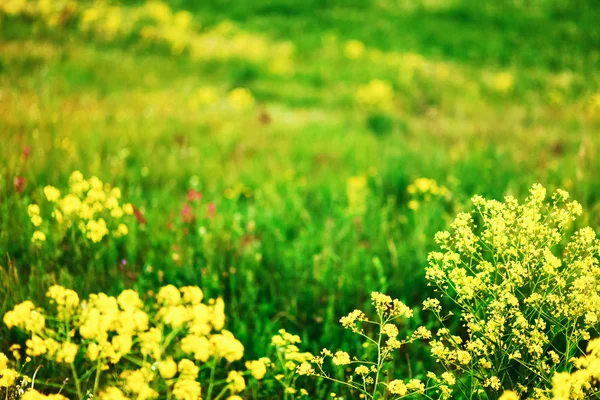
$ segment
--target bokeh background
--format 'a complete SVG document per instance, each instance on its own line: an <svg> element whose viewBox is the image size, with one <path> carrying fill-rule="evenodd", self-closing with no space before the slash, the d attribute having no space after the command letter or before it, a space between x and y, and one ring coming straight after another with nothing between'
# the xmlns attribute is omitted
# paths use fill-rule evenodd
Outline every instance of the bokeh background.
<svg viewBox="0 0 600 400"><path fill-rule="evenodd" d="M454 215L467 208L474 193L499 199L507 193L523 197L534 182L566 190L585 207L583 225L600 226L600 159L600 6L592 0L477 1L473 0L375 0L137 1L1 0L0 13L0 314L26 298L43 304L46 288L56 282L75 289L82 295L99 291L114 294L127 287L150 294L166 283L200 285L208 297L223 296L227 307L227 326L243 343L250 358L266 354L271 335L282 327L301 336L306 350L359 347L360 343L339 328L339 317L356 308L366 307L371 290L387 292L417 309L430 292L423 273L435 232L447 228ZM127 236L96 244L54 236L48 227L44 244L34 243L26 205L45 202L43 188L49 184L66 191L70 174L76 170L120 188L123 199L136 208ZM410 355L413 369L432 363L423 348ZM429 324L430 317L417 312L414 324ZM0 329L0 350L9 333L3 325Z"/></svg>

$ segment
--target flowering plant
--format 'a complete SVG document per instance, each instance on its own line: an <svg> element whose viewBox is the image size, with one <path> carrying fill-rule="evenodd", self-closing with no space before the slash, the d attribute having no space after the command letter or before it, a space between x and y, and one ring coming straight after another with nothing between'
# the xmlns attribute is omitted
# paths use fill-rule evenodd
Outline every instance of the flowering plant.
<svg viewBox="0 0 600 400"><path fill-rule="evenodd" d="M481 398L495 399L500 389L511 390L519 395L537 399L549 398L554 374L558 371L570 371L570 358L582 355L581 343L589 339L596 330L600 313L600 297L597 288L600 283L600 269L598 262L600 243L591 227L583 228L568 236L568 227L582 212L582 206L575 201L568 202L569 193L559 190L547 200L545 188L538 184L531 188L530 195L522 205L510 195L502 202L475 196L472 200L475 208L472 212L458 214L451 227L452 232L439 232L435 238L442 250L430 253L426 277L437 289L439 296L425 301L424 308L432 310L443 326L453 315L443 312L442 301L451 300L460 312L458 317L465 328L464 332L452 332L444 326L437 331L437 338L431 342L431 352L448 371L459 371L465 378L458 381L458 387L462 392L475 394Z"/></svg>
<svg viewBox="0 0 600 400"><path fill-rule="evenodd" d="M23 302L4 315L3 321L9 328L16 327L28 335L24 351L28 358L41 357L54 364L70 369L74 385L73 393L79 400L91 395L101 399L124 399L131 396L140 399L171 398L183 400L200 398L201 384L205 389L204 399L217 399L229 394L232 400L247 387L244 376L252 373L257 379L263 377L256 372L262 360L248 363L249 371L229 370L224 378L218 380L217 375L226 361L227 365L242 359L245 347L225 328L224 301L220 298L203 303L203 292L199 287L189 286L178 289L171 285L165 286L150 300L154 303L147 307L134 290L125 290L116 298L103 293L93 294L83 303L75 291L57 285L50 287L46 295L55 306L51 312L38 307L30 301ZM18 364L21 359L21 347L15 344L12 349ZM3 372L3 381L9 375Z"/></svg>
<svg viewBox="0 0 600 400"><path fill-rule="evenodd" d="M323 349L320 355L314 357L308 362L301 363L297 368L297 373L303 375L314 376L334 382L356 394L361 398L373 399L384 398L400 399L414 394L428 399L434 391L442 398L449 397L451 392L450 385L454 384L456 378L450 373L444 374L441 379L431 372L427 374L427 385L419 379L411 379L407 382L400 379L391 379L390 374L394 358L400 348L419 339L431 339L431 332L426 328L422 326L404 338L399 339L400 332L396 321L402 318L411 318L414 312L399 300L378 292L372 292L371 299L376 311L376 319L370 319L362 310L355 310L340 319L342 326L365 339L367 349L372 348L375 352L368 352L366 357L362 359L351 357L346 351L336 351L335 353L328 349ZM330 359L333 367L340 367L343 378L339 380L326 371L326 359ZM370 336L365 328L369 326L375 327L375 334ZM376 354L373 358L369 357L372 353Z"/></svg>

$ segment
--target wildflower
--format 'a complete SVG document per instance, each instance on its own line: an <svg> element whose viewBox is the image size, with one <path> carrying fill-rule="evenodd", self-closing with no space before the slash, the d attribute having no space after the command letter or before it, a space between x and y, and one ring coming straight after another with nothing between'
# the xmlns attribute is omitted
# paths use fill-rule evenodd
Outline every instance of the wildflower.
<svg viewBox="0 0 600 400"><path fill-rule="evenodd" d="M96 243L101 241L109 232L107 227L106 222L103 218L97 220L90 220L86 225L86 236L94 242Z"/></svg>
<svg viewBox="0 0 600 400"><path fill-rule="evenodd" d="M388 391L392 394L396 394L402 396L406 395L407 391L408 391L407 387L403 381L399 380L393 380L387 385Z"/></svg>
<svg viewBox="0 0 600 400"><path fill-rule="evenodd" d="M117 297L117 301L120 307L124 310L136 310L142 307L143 304L137 292L130 289L126 289Z"/></svg>
<svg viewBox="0 0 600 400"><path fill-rule="evenodd" d="M98 394L98 398L101 400L126 400L128 399L122 391L118 388L113 386L110 386L105 388Z"/></svg>
<svg viewBox="0 0 600 400"><path fill-rule="evenodd" d="M348 353L341 351L337 351L339 352L336 352L332 360L335 365L346 365L351 363L350 356L349 357Z"/></svg>
<svg viewBox="0 0 600 400"><path fill-rule="evenodd" d="M199 369L194 362L188 359L183 359L179 362L178 367L180 377L189 379L194 380L198 377Z"/></svg>
<svg viewBox="0 0 600 400"><path fill-rule="evenodd" d="M46 197L46 199L50 202L56 202L60 197L60 191L56 188L52 186L49 185L44 188L44 193Z"/></svg>
<svg viewBox="0 0 600 400"><path fill-rule="evenodd" d="M365 47L363 43L357 40L351 40L346 43L344 49L344 53L347 58L354 60L361 58L365 51Z"/></svg>
<svg viewBox="0 0 600 400"><path fill-rule="evenodd" d="M444 372L441 376L444 381L449 385L453 385L456 383L456 379L454 375L452 373L448 372Z"/></svg>
<svg viewBox="0 0 600 400"><path fill-rule="evenodd" d="M242 343L235 338L232 333L224 329L220 334L212 335L210 338L210 342L213 347L215 356L225 358L229 362L240 360L243 356L244 350Z"/></svg>
<svg viewBox="0 0 600 400"><path fill-rule="evenodd" d="M346 316L341 318L340 322L344 328L354 327L356 320L361 321L366 320L366 317L364 313L360 310L355 310Z"/></svg>
<svg viewBox="0 0 600 400"><path fill-rule="evenodd" d="M201 289L195 286L186 286L179 289L183 295L183 299L184 303L193 305L197 305L201 303L203 299L203 293Z"/></svg>
<svg viewBox="0 0 600 400"><path fill-rule="evenodd" d="M246 368L250 371L252 375L255 379L260 380L264 377L267 371L265 363L261 360L256 360L258 361L249 361L245 363Z"/></svg>
<svg viewBox="0 0 600 400"><path fill-rule="evenodd" d="M179 290L175 286L171 285L168 285L161 288L158 293L156 297L157 301L164 304L173 306L178 305L181 299L181 295Z"/></svg>
<svg viewBox="0 0 600 400"><path fill-rule="evenodd" d="M228 374L227 381L230 385L230 390L234 393L238 393L243 391L246 387L245 379L241 373L236 371L230 371Z"/></svg>
<svg viewBox="0 0 600 400"><path fill-rule="evenodd" d="M177 371L177 365L173 359L172 357L168 357L167 359L159 362L158 367L159 372L161 376L165 379L170 379L174 377L176 375Z"/></svg>
<svg viewBox="0 0 600 400"><path fill-rule="evenodd" d="M519 397L516 392L512 391L508 390L510 391L505 391L499 398L499 400L519 400Z"/></svg>
<svg viewBox="0 0 600 400"><path fill-rule="evenodd" d="M356 367L355 372L356 374L361 375L365 375L369 374L369 368L363 365L359 365L361 366Z"/></svg>
<svg viewBox="0 0 600 400"><path fill-rule="evenodd" d="M397 336L399 332L397 326L393 325L395 324L387 323L389 324L385 324L381 329L381 333L382 333L390 337L395 337Z"/></svg>
<svg viewBox="0 0 600 400"><path fill-rule="evenodd" d="M425 327L423 326L421 326L417 328L417 330L413 333L413 337L416 339L420 339L418 338L425 339L430 339L432 336L431 332Z"/></svg>
<svg viewBox="0 0 600 400"><path fill-rule="evenodd" d="M297 373L300 375L314 375L315 372L312 366L308 362L304 362L300 364L299 364L297 368Z"/></svg>
<svg viewBox="0 0 600 400"><path fill-rule="evenodd" d="M254 98L249 90L245 88L236 88L231 91L228 95L228 101L232 108L236 110L242 110L247 109L253 106L255 101Z"/></svg>
<svg viewBox="0 0 600 400"><path fill-rule="evenodd" d="M359 105L365 108L388 111L393 107L394 93L392 86L388 82L377 79L371 81L367 84L358 88L355 94L355 98Z"/></svg>
<svg viewBox="0 0 600 400"><path fill-rule="evenodd" d="M180 345L181 349L184 353L193 354L195 359L204 362L208 360L211 354L210 351L210 340L203 336L189 335L180 340Z"/></svg>
<svg viewBox="0 0 600 400"><path fill-rule="evenodd" d="M24 190L27 182L26 178L21 176L16 176L18 177L15 177L13 182L15 190L18 193L22 193Z"/></svg>

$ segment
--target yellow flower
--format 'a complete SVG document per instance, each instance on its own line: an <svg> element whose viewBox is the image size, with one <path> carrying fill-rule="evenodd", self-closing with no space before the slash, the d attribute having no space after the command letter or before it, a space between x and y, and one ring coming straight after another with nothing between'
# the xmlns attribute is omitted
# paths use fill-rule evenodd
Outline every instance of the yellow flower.
<svg viewBox="0 0 600 400"><path fill-rule="evenodd" d="M196 400L200 398L201 390L200 383L192 379L186 377L178 379L173 388L173 395L176 399L181 400Z"/></svg>
<svg viewBox="0 0 600 400"><path fill-rule="evenodd" d="M131 289L127 289L122 291L120 295L117 297L117 301L120 307L124 310L135 310L141 308L143 304L137 292Z"/></svg>
<svg viewBox="0 0 600 400"><path fill-rule="evenodd" d="M86 235L91 241L96 243L100 242L103 238L105 236L109 233L105 220L101 218L97 220L90 220L86 225Z"/></svg>
<svg viewBox="0 0 600 400"><path fill-rule="evenodd" d="M179 304L181 299L181 295L179 290L173 285L166 285L161 288L158 293L156 297L157 301L162 304L175 306Z"/></svg>
<svg viewBox="0 0 600 400"><path fill-rule="evenodd" d="M229 362L240 360L243 356L244 352L244 348L241 342L236 339L231 332L224 330L220 333L222 334L217 334L210 337L210 342L213 346L215 356L225 358Z"/></svg>
<svg viewBox="0 0 600 400"><path fill-rule="evenodd" d="M21 400L67 400L67 398L59 394L51 394L46 396L34 389L29 389L31 390L27 390L21 397Z"/></svg>
<svg viewBox="0 0 600 400"><path fill-rule="evenodd" d="M385 111L389 111L393 108L394 96L394 91L391 85L387 82L382 80L377 79L371 81L367 84L358 88L355 94L355 98L360 106L369 109L373 109Z"/></svg>
<svg viewBox="0 0 600 400"><path fill-rule="evenodd" d="M368 196L367 180L365 176L354 176L347 179L346 186L346 191L348 199L348 207L350 212L358 214L364 214L366 210L367 194Z"/></svg>
<svg viewBox="0 0 600 400"><path fill-rule="evenodd" d="M388 385L388 391L392 394L396 394L402 396L406 395L408 389L404 382L400 380L392 380Z"/></svg>
<svg viewBox="0 0 600 400"><path fill-rule="evenodd" d="M505 94L509 92L513 88L514 84L514 79L513 75L507 72L502 72L493 76L490 81L489 84L492 89L500 93Z"/></svg>
<svg viewBox="0 0 600 400"><path fill-rule="evenodd" d="M347 58L354 60L361 58L365 51L365 47L363 43L357 40L351 40L346 43L344 49L344 53Z"/></svg>
<svg viewBox="0 0 600 400"><path fill-rule="evenodd" d="M211 354L211 345L209 340L203 336L189 335L180 340L180 345L183 352L190 354L194 354L194 359L206 362L209 358Z"/></svg>
<svg viewBox="0 0 600 400"><path fill-rule="evenodd" d="M42 223L43 222L42 218L38 215L34 215L31 217L31 221L32 223L35 227L39 227Z"/></svg>
<svg viewBox="0 0 600 400"><path fill-rule="evenodd" d="M260 360L255 360L257 361L247 361L245 364L246 367L251 373L255 379L259 380L263 379L267 371L266 366L264 362Z"/></svg>
<svg viewBox="0 0 600 400"><path fill-rule="evenodd" d="M172 357L168 357L167 359L159 362L158 365L158 369L161 376L165 379L170 379L174 377L177 373L177 365L173 359Z"/></svg>
<svg viewBox="0 0 600 400"><path fill-rule="evenodd" d="M76 344L68 342L64 342L58 350L55 355L55 360L59 363L73 364L78 351L78 347Z"/></svg>
<svg viewBox="0 0 600 400"><path fill-rule="evenodd" d="M62 211L67 217L71 217L79 214L82 206L81 200L73 193L68 193L64 198L60 200L58 204Z"/></svg>
<svg viewBox="0 0 600 400"><path fill-rule="evenodd" d="M510 391L506 391L500 396L499 400L519 400L519 397L516 392L512 391L508 390Z"/></svg>
<svg viewBox="0 0 600 400"><path fill-rule="evenodd" d="M13 307L13 310L9 311L4 315L3 320L9 329L15 326L30 332L40 332L45 326L45 317L38 311L37 311L33 302L27 300Z"/></svg>
<svg viewBox="0 0 600 400"><path fill-rule="evenodd" d="M341 351L337 351L332 359L332 362L336 365L347 365L351 362L349 354L345 352Z"/></svg>
<svg viewBox="0 0 600 400"><path fill-rule="evenodd" d="M124 213L128 215L132 215L134 212L134 210L132 204L128 203L124 204L123 203L122 209Z"/></svg>
<svg viewBox="0 0 600 400"><path fill-rule="evenodd" d="M80 300L78 294L74 291L70 289L67 289L59 285L53 285L47 290L46 296L52 300L57 306L58 313L60 318L66 318L72 315L79 306Z"/></svg>
<svg viewBox="0 0 600 400"><path fill-rule="evenodd" d="M52 186L49 185L44 188L44 193L46 197L49 202L56 202L60 197L60 191L56 188Z"/></svg>
<svg viewBox="0 0 600 400"><path fill-rule="evenodd" d="M230 371L228 374L227 381L230 385L230 390L234 393L239 393L243 391L246 387L245 379L241 373L237 371Z"/></svg>
<svg viewBox="0 0 600 400"><path fill-rule="evenodd" d="M218 95L215 89L211 87L204 87L200 88L193 93L189 101L190 107L196 108L202 106L210 106L214 104L218 101Z"/></svg>
<svg viewBox="0 0 600 400"><path fill-rule="evenodd" d="M112 386L111 387L107 387L105 388L99 393L98 398L101 400L128 400L128 399L125 395L119 388Z"/></svg>
<svg viewBox="0 0 600 400"><path fill-rule="evenodd" d="M255 102L254 98L249 90L245 88L237 88L229 92L227 99L232 108L236 110L242 110L247 109L253 106Z"/></svg>
<svg viewBox="0 0 600 400"><path fill-rule="evenodd" d="M178 363L178 368L180 375L180 377L190 379L195 381L198 376L199 372L199 368L195 364L194 362L188 359L183 359Z"/></svg>
<svg viewBox="0 0 600 400"><path fill-rule="evenodd" d="M110 213L111 217L117 219L121 218L124 214L124 212L122 208L117 206L113 208L112 208Z"/></svg>
<svg viewBox="0 0 600 400"><path fill-rule="evenodd" d="M198 287L194 286L186 286L179 289L183 295L183 301L188 304L196 305L201 303L203 299L203 294L202 290Z"/></svg>
<svg viewBox="0 0 600 400"><path fill-rule="evenodd" d="M27 212L28 210L28 215L31 217L40 215L40 209L38 205L36 204L30 204L28 207Z"/></svg>
<svg viewBox="0 0 600 400"><path fill-rule="evenodd" d="M129 232L127 226L124 224L119 224L115 233L115 236L120 237L122 236L126 236Z"/></svg>
<svg viewBox="0 0 600 400"><path fill-rule="evenodd" d="M7 388L14 386L17 379L19 375L18 372L12 369L8 368L0 368L0 388L4 387Z"/></svg>
<svg viewBox="0 0 600 400"><path fill-rule="evenodd" d="M304 363L299 364L296 370L296 372L300 375L313 375L315 372L313 368L310 363L306 362L302 362Z"/></svg>

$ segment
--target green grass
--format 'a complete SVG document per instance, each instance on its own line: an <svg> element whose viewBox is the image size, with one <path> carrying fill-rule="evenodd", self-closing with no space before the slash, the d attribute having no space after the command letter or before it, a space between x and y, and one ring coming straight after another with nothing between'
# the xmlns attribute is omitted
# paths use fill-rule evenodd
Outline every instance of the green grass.
<svg viewBox="0 0 600 400"><path fill-rule="evenodd" d="M600 91L600 9L592 2L538 1L529 6L487 5L468 0L410 6L411 2L375 1L326 1L189 2L173 1L173 7L192 11L196 23L207 28L227 18L246 31L264 34L271 43L290 41L295 47L293 74L274 75L263 64L240 60L196 62L160 47L145 47L124 40L107 43L86 38L71 29L53 32L17 18L4 18L0 24L0 284L0 314L27 297L43 304L46 287L56 281L85 294L101 290L113 294L129 286L145 293L167 283L200 285L210 296L223 296L227 306L228 326L242 341L250 358L265 354L272 334L282 327L301 335L309 351L358 345L340 331L338 317L367 303L371 290L385 291L418 308L431 289L423 281L427 254L433 247L433 233L447 227L453 215L465 208L475 193L498 198L508 193L523 195L533 182L568 189L587 211L585 221L596 228L600 221L599 179L600 110L588 111L589 98ZM120 187L124 198L143 211L148 224L132 228L126 240L97 252L80 252L71 257L37 249L29 243L33 229L27 217L26 204L43 200L42 188L49 183L63 190L73 169ZM427 73L407 83L401 80L398 65L344 58L343 43L354 38L387 54L421 53L431 69L443 64L450 72L444 80ZM188 103L193 91L209 84L224 94L234 87L249 87L259 104L250 112L190 110ZM390 113L369 114L355 104L354 91L374 78L389 80L397 97ZM407 185L417 177L431 177L451 190L450 201L434 200L415 211L408 209ZM378 173L369 175L367 212L359 222L347 213L346 179L366 173L374 167ZM200 218L188 227L178 217L189 187L203 192L202 211L208 202L216 203L216 219ZM509 70L515 77L515 87L507 94L496 93L486 85L487 75ZM239 184L252 190L252 196L228 199L224 191ZM17 175L28 179L23 194L15 191L13 181ZM0 351L4 349L8 332L0 327ZM417 349L423 363L432 366L423 349ZM559 86L560 77L571 76L568 86ZM22 150L31 147L31 157L24 162ZM552 102L553 91L560 95L560 101Z"/></svg>

